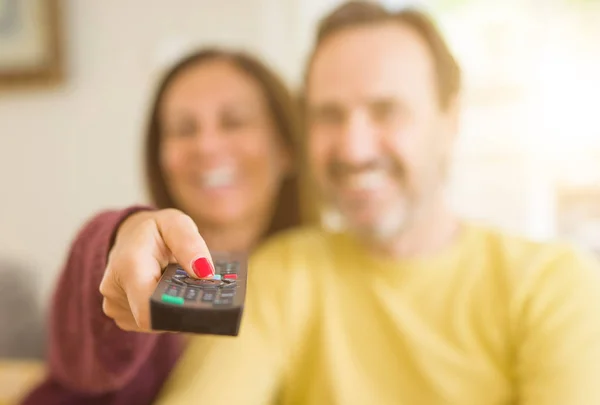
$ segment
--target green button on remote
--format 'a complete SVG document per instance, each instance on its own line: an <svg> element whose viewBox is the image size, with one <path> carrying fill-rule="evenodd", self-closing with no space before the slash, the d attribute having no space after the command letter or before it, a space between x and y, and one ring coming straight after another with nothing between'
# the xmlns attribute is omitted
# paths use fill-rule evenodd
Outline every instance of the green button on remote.
<svg viewBox="0 0 600 405"><path fill-rule="evenodd" d="M164 294L163 294L161 298L163 302L166 302L171 304L180 305L184 305L184 298L182 297L175 297L170 295Z"/></svg>

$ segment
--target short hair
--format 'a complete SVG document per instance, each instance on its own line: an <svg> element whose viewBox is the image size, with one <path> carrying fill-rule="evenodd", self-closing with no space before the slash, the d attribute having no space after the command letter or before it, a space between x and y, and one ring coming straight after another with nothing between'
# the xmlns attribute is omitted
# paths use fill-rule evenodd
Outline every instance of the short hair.
<svg viewBox="0 0 600 405"><path fill-rule="evenodd" d="M330 12L319 22L317 30L316 41L306 69L305 82L306 84L312 64L320 45L328 38L346 29L393 22L409 27L421 37L427 45L434 61L439 100L442 107L448 107L461 88L461 70L443 37L431 17L422 11L408 8L395 12L389 11L381 5L371 1L348 1Z"/></svg>

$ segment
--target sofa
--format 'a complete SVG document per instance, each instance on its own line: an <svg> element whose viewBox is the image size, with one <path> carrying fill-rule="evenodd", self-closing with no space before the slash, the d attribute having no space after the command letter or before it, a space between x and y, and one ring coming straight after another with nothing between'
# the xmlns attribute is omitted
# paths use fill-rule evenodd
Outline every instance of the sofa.
<svg viewBox="0 0 600 405"><path fill-rule="evenodd" d="M43 378L44 374L45 322L45 315L39 304L39 284L36 280L35 274L24 266L10 261L0 261L0 398L0 405L14 405L18 403L21 397Z"/></svg>

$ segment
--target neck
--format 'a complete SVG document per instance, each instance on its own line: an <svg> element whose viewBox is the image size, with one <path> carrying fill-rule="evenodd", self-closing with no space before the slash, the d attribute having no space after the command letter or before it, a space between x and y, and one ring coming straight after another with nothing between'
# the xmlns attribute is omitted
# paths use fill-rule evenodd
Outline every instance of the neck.
<svg viewBox="0 0 600 405"><path fill-rule="evenodd" d="M444 203L440 200L417 216L405 228L400 231L398 235L384 241L371 241L369 244L370 250L379 255L383 255L397 259L417 257L431 255L436 253L453 243L458 234L460 225L457 217L446 207Z"/></svg>
<svg viewBox="0 0 600 405"><path fill-rule="evenodd" d="M249 253L260 242L268 225L268 221L261 219L256 219L252 221L240 221L240 223L234 223L225 225L221 224L209 225L211 224L198 225L199 231L211 251L220 252L242 252Z"/></svg>

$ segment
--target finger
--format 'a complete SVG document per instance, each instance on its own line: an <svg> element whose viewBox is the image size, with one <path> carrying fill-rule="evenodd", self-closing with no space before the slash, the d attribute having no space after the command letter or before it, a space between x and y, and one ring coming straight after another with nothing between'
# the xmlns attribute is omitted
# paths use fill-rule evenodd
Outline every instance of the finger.
<svg viewBox="0 0 600 405"><path fill-rule="evenodd" d="M108 305L107 307L106 304L103 308L105 313L108 317L112 319L118 324L134 324L137 328L137 323L135 319L132 314L131 310L120 307L115 307Z"/></svg>
<svg viewBox="0 0 600 405"><path fill-rule="evenodd" d="M151 255L143 254L135 257L132 262L125 271L120 271L124 280L122 285L127 301L127 306L136 323L137 327L142 330L150 330L151 326L149 300L156 288L161 275L161 266L155 257Z"/></svg>
<svg viewBox="0 0 600 405"><path fill-rule="evenodd" d="M102 309L105 315L110 318L114 319L118 319L124 313L128 314L128 318L129 317L134 320L131 310L127 302L123 303L110 299L104 299L102 303Z"/></svg>
<svg viewBox="0 0 600 405"><path fill-rule="evenodd" d="M120 329L127 331L131 331L147 333L164 333L164 331L155 330L151 329L151 325L139 325L137 320L133 316L131 310L127 310L122 313L115 318L114 319L115 322Z"/></svg>
<svg viewBox="0 0 600 405"><path fill-rule="evenodd" d="M129 307L125 308L121 306L117 305L113 307L111 306L107 308L107 312L111 314L110 317L121 330L132 332L157 333L164 333L161 331L153 330L149 327L145 327L145 325L139 325L137 320L135 319L131 310Z"/></svg>
<svg viewBox="0 0 600 405"><path fill-rule="evenodd" d="M107 317L111 318L119 328L125 331L139 331L140 329L129 307L125 307L116 302L112 300L105 299L103 301L102 308Z"/></svg>
<svg viewBox="0 0 600 405"><path fill-rule="evenodd" d="M116 256L114 262L110 267L110 273L106 275L104 286L102 290L103 294L116 311L117 306L127 310L133 318L137 329L150 329L151 325L149 311L149 300L157 286L162 273L161 269L165 264L161 262L165 259L160 251L165 249L157 245L163 244L158 233L154 220L154 225L142 233L151 237L148 241L134 245L127 253ZM155 232L157 236L151 236Z"/></svg>
<svg viewBox="0 0 600 405"><path fill-rule="evenodd" d="M127 298L123 289L118 285L114 281L114 277L111 272L105 276L101 282L100 287L100 292L103 297L103 309L110 303L111 307L118 306L124 308L128 308L128 303Z"/></svg>
<svg viewBox="0 0 600 405"><path fill-rule="evenodd" d="M140 331L135 320L134 321L133 319L129 321L115 320L116 325L121 329L128 332L136 332Z"/></svg>
<svg viewBox="0 0 600 405"><path fill-rule="evenodd" d="M200 278L210 278L214 276L214 267L210 253L205 242L199 233L196 225L190 217L177 210L162 210L156 218L156 222L160 233L164 242L177 261L190 276Z"/></svg>
<svg viewBox="0 0 600 405"><path fill-rule="evenodd" d="M115 321L115 323L118 327L124 331L129 332L135 332L147 334L162 334L166 332L164 331L152 330L146 330L140 329L137 325L135 321L127 322L119 322ZM170 332L173 333L179 333L177 332Z"/></svg>

